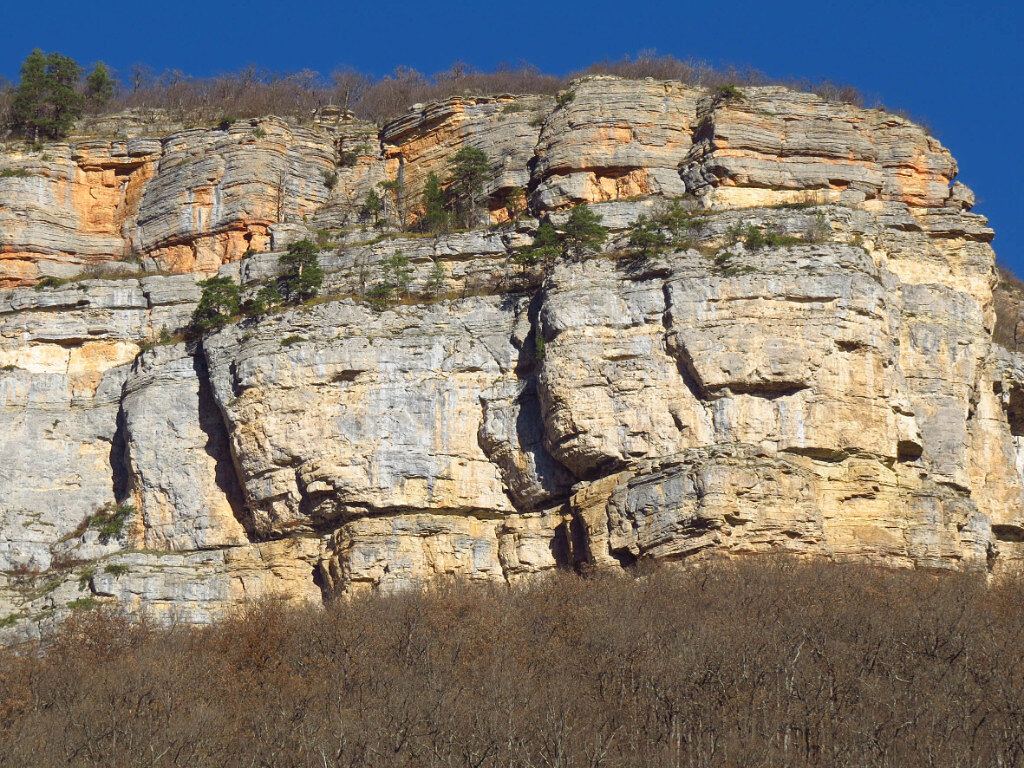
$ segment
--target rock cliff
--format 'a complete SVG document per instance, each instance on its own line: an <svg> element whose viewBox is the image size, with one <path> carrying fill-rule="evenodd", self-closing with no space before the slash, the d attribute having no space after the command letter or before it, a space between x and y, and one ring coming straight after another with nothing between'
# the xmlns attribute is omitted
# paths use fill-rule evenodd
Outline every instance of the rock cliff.
<svg viewBox="0 0 1024 768"><path fill-rule="evenodd" d="M441 576L508 582L553 568L620 568L640 560L773 551L919 567L970 569L995 575L1020 566L1024 536L1024 357L993 343L996 278L989 231L948 152L919 126L880 110L866 110L775 87L709 91L676 83L595 77L577 82L556 100L532 96L460 98L422 106L380 129L352 121L302 126L272 118L207 129L124 123L118 137L81 136L35 151L11 144L0 157L0 323L0 634L24 638L75 610L106 600L199 623L246 599L274 593L315 602L368 589L393 590ZM326 280L320 299L188 341L179 338L200 295L196 281L219 271L248 289L275 273L280 250L304 235L319 239ZM493 170L484 192L492 227L432 237L373 228L359 212L367 193L382 181L397 182L390 216L416 222L426 176L440 174L463 145L483 150ZM568 209L584 202L601 215L611 238L593 259L560 261L548 270L516 267L511 258L546 218L560 227ZM414 298L380 310L360 299L379 261L400 250L412 261ZM669 250L644 254L629 243L632 228L671 210L685 233ZM524 219L505 205L518 187L530 204ZM440 294L425 289L438 264L447 276Z"/></svg>

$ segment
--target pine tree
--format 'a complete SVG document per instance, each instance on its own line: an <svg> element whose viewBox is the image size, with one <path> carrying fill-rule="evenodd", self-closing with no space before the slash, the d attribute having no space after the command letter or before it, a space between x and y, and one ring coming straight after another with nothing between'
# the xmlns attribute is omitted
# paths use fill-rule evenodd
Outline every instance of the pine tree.
<svg viewBox="0 0 1024 768"><path fill-rule="evenodd" d="M591 211L587 205L583 204L574 208L564 226L564 241L565 253L567 257L573 256L577 259L581 260L591 253L599 250L607 238L607 230L599 223L603 217Z"/></svg>
<svg viewBox="0 0 1024 768"><path fill-rule="evenodd" d="M412 268L409 260L401 250L397 250L390 256L382 257L378 264L381 280L366 292L366 297L373 307L379 310L383 310L391 300L397 296L408 293L412 280Z"/></svg>
<svg viewBox="0 0 1024 768"><path fill-rule="evenodd" d="M549 268L558 258L562 252L559 236L557 232L550 222L543 222L534 235L533 243L529 246L522 249L512 258L519 265L531 266L539 264Z"/></svg>
<svg viewBox="0 0 1024 768"><path fill-rule="evenodd" d="M26 137L38 142L42 138L58 139L67 134L81 114L85 98L75 90L83 71L74 60L56 53L47 54L35 48L22 65L20 81L15 91L11 109L12 127Z"/></svg>
<svg viewBox="0 0 1024 768"><path fill-rule="evenodd" d="M448 180L449 192L455 207L456 214L462 226L468 228L475 224L478 201L485 183L491 175L490 164L485 153L478 149L466 145L453 157L453 163Z"/></svg>
<svg viewBox="0 0 1024 768"><path fill-rule="evenodd" d="M291 304L298 304L316 296L322 285L324 274L318 263L318 248L310 239L306 238L291 245L286 253L279 258L279 263L285 270L279 281L284 302Z"/></svg>
<svg viewBox="0 0 1024 768"><path fill-rule="evenodd" d="M510 222L518 222L521 216L526 211L526 194L524 189L518 186L514 186L505 193L504 202L504 208L508 217Z"/></svg>
<svg viewBox="0 0 1024 768"><path fill-rule="evenodd" d="M426 281L424 288L426 294L431 295L436 298L440 296L445 286L447 279L447 273L443 265L439 259L435 259Z"/></svg>
<svg viewBox="0 0 1024 768"><path fill-rule="evenodd" d="M261 317L267 314L270 309L281 303L281 297L276 280L268 280L251 299L247 300L242 307L242 311L249 317Z"/></svg>
<svg viewBox="0 0 1024 768"><path fill-rule="evenodd" d="M92 109L98 110L105 106L113 96L116 88L116 80L112 77L109 68L100 60L86 78L86 101Z"/></svg>
<svg viewBox="0 0 1024 768"><path fill-rule="evenodd" d="M202 290L201 298L193 313L190 324L191 328L201 333L217 329L227 324L235 314L239 313L239 287L228 277L215 277L198 283Z"/></svg>
<svg viewBox="0 0 1024 768"><path fill-rule="evenodd" d="M392 256L382 259L381 264L385 282L392 286L398 295L407 294L412 281L412 270L409 259L405 256L401 250L396 250Z"/></svg>
<svg viewBox="0 0 1024 768"><path fill-rule="evenodd" d="M424 207L424 213L420 223L423 229L430 232L448 231L450 224L450 216L446 206L445 192L436 173L430 172L425 183L423 195Z"/></svg>
<svg viewBox="0 0 1024 768"><path fill-rule="evenodd" d="M368 194L361 210L361 215L365 218L373 218L374 224L378 224L383 207L383 202L376 189L371 189Z"/></svg>
<svg viewBox="0 0 1024 768"><path fill-rule="evenodd" d="M641 215L636 221L629 238L629 245L637 250L641 256L647 258L661 253L669 244L669 239L661 230L660 222L649 219L646 215Z"/></svg>

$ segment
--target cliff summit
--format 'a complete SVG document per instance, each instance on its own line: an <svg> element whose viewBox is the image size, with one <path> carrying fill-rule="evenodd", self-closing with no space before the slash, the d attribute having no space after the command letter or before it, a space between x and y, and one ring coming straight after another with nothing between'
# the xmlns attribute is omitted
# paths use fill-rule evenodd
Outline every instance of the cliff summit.
<svg viewBox="0 0 1024 768"><path fill-rule="evenodd" d="M1018 568L1024 549L1024 358L994 342L997 280L989 230L947 149L903 117L777 87L701 88L672 81L581 78L560 94L457 97L420 105L380 128L341 113L307 124L269 116L211 128L175 126L156 113L82 123L92 131L34 148L11 142L0 151L0 565L0 636L30 636L77 608L105 601L203 623L241 601L271 593L316 602L371 589L391 591L443 576L508 583L556 568L621 568L636 562L768 552L999 574ZM230 277L247 297L279 273L279 255L305 237L317 243L324 280L317 299L185 338L205 277ZM489 171L474 199L475 226L463 231L422 232L431 175L442 180L465 147L483 154ZM544 226L559 232L581 206L599 216L608 238L584 257L525 260ZM397 255L408 261L408 280L396 301L367 302L368 288Z"/></svg>

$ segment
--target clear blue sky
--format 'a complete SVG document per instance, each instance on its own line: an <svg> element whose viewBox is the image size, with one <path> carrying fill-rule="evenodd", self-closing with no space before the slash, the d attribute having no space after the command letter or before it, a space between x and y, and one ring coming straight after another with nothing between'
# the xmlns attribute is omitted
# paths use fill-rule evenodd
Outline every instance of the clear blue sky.
<svg viewBox="0 0 1024 768"><path fill-rule="evenodd" d="M1006 0L906 2L828 2L649 2L564 0L560 2L319 2L311 0L147 4L134 1L19 3L7 0L0 25L0 74L16 81L20 61L35 47L66 54L85 64L101 59L125 74L138 61L158 71L173 67L198 77L253 64L274 70L311 69L328 72L341 64L382 75L401 63L431 74L459 59L481 69L525 60L549 72L563 73L597 60L655 48L660 53L756 67L771 75L834 79L855 85L872 98L926 120L960 162L960 179L978 193L977 211L991 218L998 256L1024 275L1024 129L1024 3Z"/></svg>

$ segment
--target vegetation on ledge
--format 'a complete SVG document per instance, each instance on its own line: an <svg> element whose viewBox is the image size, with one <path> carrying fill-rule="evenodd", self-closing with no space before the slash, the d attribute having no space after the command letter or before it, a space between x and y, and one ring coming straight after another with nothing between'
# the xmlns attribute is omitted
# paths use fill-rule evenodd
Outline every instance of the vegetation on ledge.
<svg viewBox="0 0 1024 768"><path fill-rule="evenodd" d="M569 104L573 92L565 90L574 78L606 74L635 79L656 78L715 89L720 98L742 99L739 86L779 85L817 93L824 98L862 105L864 99L854 87L831 82L772 78L754 68L729 66L721 69L702 61L652 53L597 62L563 76L543 73L531 65L501 66L493 72L482 72L460 62L429 77L407 66L397 66L390 75L375 77L341 65L327 76L311 71L276 73L250 66L239 71L208 78L194 78L177 69L158 73L139 63L128 72L114 73L100 61L86 77L77 62L63 55L36 50L26 59L17 87L0 82L0 123L32 140L64 136L82 113L112 113L131 108L162 108L178 119L227 126L240 119L272 114L307 119L329 104L362 119L381 122L404 113L411 105L457 95L477 96L510 93L560 96L560 104Z"/></svg>

